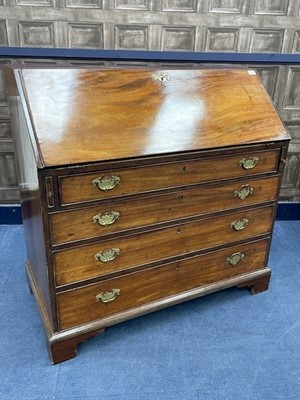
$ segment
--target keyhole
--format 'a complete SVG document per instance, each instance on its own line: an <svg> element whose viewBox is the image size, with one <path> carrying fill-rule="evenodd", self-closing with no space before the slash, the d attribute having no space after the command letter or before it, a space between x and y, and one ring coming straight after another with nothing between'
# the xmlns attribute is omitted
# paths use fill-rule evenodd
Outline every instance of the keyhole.
<svg viewBox="0 0 300 400"><path fill-rule="evenodd" d="M183 166L182 171L185 172L186 170L186 166Z"/></svg>
<svg viewBox="0 0 300 400"><path fill-rule="evenodd" d="M182 202L184 201L184 196L182 195L179 196L179 201Z"/></svg>

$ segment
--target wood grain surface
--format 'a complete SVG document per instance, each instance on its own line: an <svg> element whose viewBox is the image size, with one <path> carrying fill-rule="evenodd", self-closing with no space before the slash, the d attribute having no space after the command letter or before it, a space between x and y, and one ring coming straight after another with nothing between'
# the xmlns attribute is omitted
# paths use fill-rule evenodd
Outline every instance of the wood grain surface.
<svg viewBox="0 0 300 400"><path fill-rule="evenodd" d="M116 238L109 240L105 240L92 244L54 252L55 272L57 286L92 278L154 262L165 260L171 257L180 256L210 248L210 247L232 243L268 233L271 229L273 213L273 206L235 212L224 216L213 217L151 231L122 238ZM115 259L109 262L102 262L94 259L95 253L117 247L121 252ZM249 222L245 229L236 231L230 227L232 221L248 218Z"/></svg>
<svg viewBox="0 0 300 400"><path fill-rule="evenodd" d="M56 166L105 160L111 160L157 154L188 151L288 139L289 137L275 111L256 73L252 71L232 69L201 70L107 69L20 69L28 107L40 150L41 156L45 166ZM165 74L168 78L162 83L152 78L160 73Z"/></svg>
<svg viewBox="0 0 300 400"><path fill-rule="evenodd" d="M279 182L279 176L274 176L270 178L239 180L235 182L216 184L198 188L181 188L177 191L169 194L138 198L129 198L105 204L101 203L96 206L57 213L50 215L52 244L60 244L109 235L134 228L150 226L177 219L206 214L212 212L235 209L249 205L272 201L276 198ZM112 225L104 226L92 221L94 216L118 211L119 217ZM254 192L244 199L240 199L235 193L239 188L246 185L250 186Z"/></svg>
<svg viewBox="0 0 300 400"><path fill-rule="evenodd" d="M235 276L241 275L251 271L265 267L268 240L261 240L253 243L235 246L212 253L176 262L170 264L121 277L112 279L77 289L57 294L58 307L60 318L60 328L65 329L101 318L160 299L200 286ZM96 295L102 292L112 291L114 289L120 289L120 294L114 301L105 304L96 301ZM225 260L235 252L242 252L245 256L236 266L232 266Z"/></svg>
<svg viewBox="0 0 300 400"><path fill-rule="evenodd" d="M221 180L226 178L245 177L258 174L275 172L278 168L280 153L279 149L264 151L256 151L252 152L246 151L243 153L227 156L221 156L203 159L199 158L194 160L169 163L147 166L138 167L138 160L135 168L119 169L104 172L100 169L92 174L86 174L70 176L62 176L59 180L61 204L66 205L74 203L79 203L104 199L131 194L147 192L157 190ZM105 177L103 176L116 176L120 178L120 182L112 189L105 192L92 185L93 179ZM256 166L249 170L245 170L239 163L240 159L257 157L259 160Z"/></svg>

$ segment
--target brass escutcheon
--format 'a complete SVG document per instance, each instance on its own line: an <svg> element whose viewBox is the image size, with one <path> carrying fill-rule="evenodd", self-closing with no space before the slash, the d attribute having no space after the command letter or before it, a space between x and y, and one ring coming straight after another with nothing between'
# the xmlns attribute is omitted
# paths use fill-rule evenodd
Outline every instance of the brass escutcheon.
<svg viewBox="0 0 300 400"><path fill-rule="evenodd" d="M245 170L249 170L254 168L257 164L259 162L259 158L254 156L248 158L244 158L239 161L239 165L245 169Z"/></svg>
<svg viewBox="0 0 300 400"><path fill-rule="evenodd" d="M230 225L230 228L234 229L235 231L239 231L245 229L249 222L249 220L245 218L242 219L233 221Z"/></svg>
<svg viewBox="0 0 300 400"><path fill-rule="evenodd" d="M99 177L92 180L92 182L91 182L93 186L97 186L100 190L107 191L113 189L116 185L120 183L121 178L118 176L102 176L104 177Z"/></svg>
<svg viewBox="0 0 300 400"><path fill-rule="evenodd" d="M121 292L120 289L116 288L118 289L112 289L112 291L108 292L101 292L100 294L96 295L96 300L103 303L108 303L114 301L120 293Z"/></svg>
<svg viewBox="0 0 300 400"><path fill-rule="evenodd" d="M111 211L111 212L100 213L92 217L93 223L97 223L102 226L106 226L105 227L112 224L120 217L120 213L115 211Z"/></svg>
<svg viewBox="0 0 300 400"><path fill-rule="evenodd" d="M168 75L166 74L164 74L160 72L154 72L156 73L152 74L152 79L155 81L159 81L157 82L163 83L169 80L170 79Z"/></svg>
<svg viewBox="0 0 300 400"><path fill-rule="evenodd" d="M237 189L234 192L235 197L239 197L239 199L243 200L248 197L248 196L253 194L254 188L247 184L241 186Z"/></svg>
<svg viewBox="0 0 300 400"><path fill-rule="evenodd" d="M106 249L97 253L96 253L94 257L95 261L100 261L104 263L109 262L115 259L120 253L120 249L116 248L112 248L110 249Z"/></svg>
<svg viewBox="0 0 300 400"><path fill-rule="evenodd" d="M236 252L238 253L233 253L231 256L226 259L226 262L233 266L237 265L244 257L244 254L240 252Z"/></svg>

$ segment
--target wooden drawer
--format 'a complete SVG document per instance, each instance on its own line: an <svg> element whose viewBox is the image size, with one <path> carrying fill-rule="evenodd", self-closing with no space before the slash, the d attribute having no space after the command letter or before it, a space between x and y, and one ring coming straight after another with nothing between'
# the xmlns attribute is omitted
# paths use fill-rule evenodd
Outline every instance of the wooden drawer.
<svg viewBox="0 0 300 400"><path fill-rule="evenodd" d="M183 189L170 194L137 199L125 200L113 203L103 204L93 207L72 211L59 212L50 216L52 244L61 244L89 238L99 237L129 229L149 225L154 225L163 222L217 211L221 211L274 200L277 194L279 181L279 176L269 178L257 179L197 188L193 189ZM109 225L100 225L99 220L106 212L113 222ZM245 198L243 197L242 188L248 189L252 193ZM240 198L235 192L240 189ZM105 223L104 217L101 223Z"/></svg>
<svg viewBox="0 0 300 400"><path fill-rule="evenodd" d="M268 173L277 171L280 153L279 149L265 151L237 154L230 156L225 156L213 158L200 159L163 164L152 166L141 166L134 168L120 170L98 171L94 173L70 176L63 176L59 177L60 194L60 200L62 205L92 201L137 193L154 191L160 189L164 189L181 186L197 184L201 182L205 182L236 177L243 177L256 174ZM254 157L258 158L257 165L247 171L240 164L241 160L252 158ZM99 189L94 180L110 177L110 184L107 178L105 181L108 186L114 186L112 189L106 190Z"/></svg>
<svg viewBox="0 0 300 400"><path fill-rule="evenodd" d="M65 329L124 311L160 299L201 286L246 273L258 269L264 268L268 249L268 241L267 239L246 244L230 247L216 252L186 259L158 267L104 281L81 288L59 293L57 297L60 325L60 329ZM104 292L112 292L114 288L120 292L113 301L106 303L96 300L96 296ZM240 253L240 261L235 265L230 264L228 258L237 253Z"/></svg>
<svg viewBox="0 0 300 400"><path fill-rule="evenodd" d="M89 245L54 252L56 284L62 285L95 277L167 259L171 257L188 254L212 247L231 243L268 233L271 228L273 213L273 206L236 212L220 217L213 217L165 228L99 242ZM103 252L104 258L107 250L116 249L119 254L112 250L111 262L102 262L94 256ZM244 229L237 231L231 227L232 221L247 219L248 223Z"/></svg>

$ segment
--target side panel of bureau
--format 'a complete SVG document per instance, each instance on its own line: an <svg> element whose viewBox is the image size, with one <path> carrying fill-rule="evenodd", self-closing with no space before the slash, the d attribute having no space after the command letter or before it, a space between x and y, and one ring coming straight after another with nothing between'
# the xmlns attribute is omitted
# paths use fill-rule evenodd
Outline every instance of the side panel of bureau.
<svg viewBox="0 0 300 400"><path fill-rule="evenodd" d="M43 186L43 179L39 177L35 154L31 138L30 130L26 116L26 109L22 103L22 99L16 87L16 83L14 77L6 70L8 86L9 97L9 103L12 115L12 130L14 139L21 205L27 255L27 267L37 293L38 301L44 317L44 322L53 330L53 311L52 302L50 292L49 287L49 282L48 265L46 250L46 240L44 230L42 199Z"/></svg>

